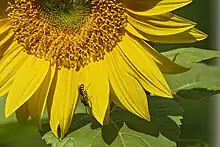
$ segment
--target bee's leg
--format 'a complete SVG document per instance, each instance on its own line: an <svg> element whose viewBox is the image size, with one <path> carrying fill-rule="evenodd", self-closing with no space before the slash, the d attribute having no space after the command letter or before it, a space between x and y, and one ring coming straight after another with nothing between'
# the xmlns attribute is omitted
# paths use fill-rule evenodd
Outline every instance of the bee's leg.
<svg viewBox="0 0 220 147"><path fill-rule="evenodd" d="M92 110L92 101L91 100L92 96L89 96L88 101L89 106Z"/></svg>
<svg viewBox="0 0 220 147"><path fill-rule="evenodd" d="M92 115L92 103L90 99L89 100L89 104L88 109L87 109L89 114Z"/></svg>
<svg viewBox="0 0 220 147"><path fill-rule="evenodd" d="M91 107L90 107L92 110L92 103L90 99L90 103Z"/></svg>
<svg viewBox="0 0 220 147"><path fill-rule="evenodd" d="M86 114L88 114L87 109L85 106L85 110Z"/></svg>
<svg viewBox="0 0 220 147"><path fill-rule="evenodd" d="M90 84L86 86L85 90L87 91L88 89L91 85L92 84Z"/></svg>

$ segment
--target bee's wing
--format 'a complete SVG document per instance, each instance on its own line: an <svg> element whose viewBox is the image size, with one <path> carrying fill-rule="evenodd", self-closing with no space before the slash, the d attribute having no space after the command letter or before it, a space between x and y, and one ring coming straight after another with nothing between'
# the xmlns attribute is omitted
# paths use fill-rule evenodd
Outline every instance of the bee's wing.
<svg viewBox="0 0 220 147"><path fill-rule="evenodd" d="M88 99L88 103L91 109L92 107L92 101L91 100L92 96L87 97Z"/></svg>

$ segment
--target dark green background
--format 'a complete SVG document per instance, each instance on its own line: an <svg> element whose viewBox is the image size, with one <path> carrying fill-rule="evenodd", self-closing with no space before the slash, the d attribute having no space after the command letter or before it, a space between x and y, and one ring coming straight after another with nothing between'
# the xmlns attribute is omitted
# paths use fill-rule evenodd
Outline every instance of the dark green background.
<svg viewBox="0 0 220 147"><path fill-rule="evenodd" d="M184 141L179 143L179 147L205 147L204 145L205 143L212 147L213 138L214 122L214 111L215 97L208 97L201 100L196 101L192 101L184 100L179 101L184 110L184 117L183 124L181 130L182 135L180 139ZM160 51L164 51L181 47L195 47L207 49L214 49L215 36L214 23L213 25L214 19L214 15L212 14L213 8L212 0L194 0L191 4L183 8L176 10L175 13L179 15L189 19L197 23L196 29L197 28L208 34L208 38L206 40L192 44L165 45L160 44L155 45ZM213 62L208 62L208 64L216 64ZM196 142L199 140L200 142Z"/></svg>

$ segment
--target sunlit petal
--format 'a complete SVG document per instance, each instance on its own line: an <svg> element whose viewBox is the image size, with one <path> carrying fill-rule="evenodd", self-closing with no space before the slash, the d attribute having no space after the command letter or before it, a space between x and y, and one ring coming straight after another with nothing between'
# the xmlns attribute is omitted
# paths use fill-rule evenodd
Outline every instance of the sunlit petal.
<svg viewBox="0 0 220 147"><path fill-rule="evenodd" d="M170 13L166 13L168 14L158 15L160 16L141 17L135 17L127 15L128 22L135 28L142 32L143 32L150 35L159 36L167 36L181 33L182 32L186 31L194 27L195 25L195 23L177 16Z"/></svg>
<svg viewBox="0 0 220 147"><path fill-rule="evenodd" d="M51 108L50 121L51 128L54 134L58 137L58 127L60 127L61 134L61 138L65 136L64 135L67 131L68 130L71 123L74 112L78 99L78 89L76 71L71 69L69 69L63 68L58 71L56 86L55 90Z"/></svg>
<svg viewBox="0 0 220 147"><path fill-rule="evenodd" d="M184 6L187 5L193 1L191 0L146 0L148 1L144 0L125 0L125 4L127 8L127 10L131 13L142 16L151 16L163 14L174 10Z"/></svg>
<svg viewBox="0 0 220 147"><path fill-rule="evenodd" d="M139 83L133 76L128 74L120 64L119 60L116 60L121 57L119 57L115 54L111 54L107 55L107 63L109 71L109 78L111 85L117 96L121 104L125 107L131 112L137 115L142 118L147 119L145 120L150 120L150 117L148 108L148 104L145 92L144 91Z"/></svg>
<svg viewBox="0 0 220 147"><path fill-rule="evenodd" d="M88 66L87 72L88 78L88 83L91 85L88 85L88 93L90 97L92 112L94 116L100 124L103 124L107 108L108 108L109 102L109 84L106 66L101 60L99 63L95 63Z"/></svg>
<svg viewBox="0 0 220 147"><path fill-rule="evenodd" d="M13 83L11 87L8 95L6 100L5 113L6 117L8 117L10 115L22 105L34 94L41 84L45 78L49 69L49 62L36 58L32 56L28 56L27 60L26 60L17 72L14 79ZM19 99L17 98L18 96L19 98Z"/></svg>
<svg viewBox="0 0 220 147"><path fill-rule="evenodd" d="M129 36L132 43L140 49L143 54L146 54L146 56L150 56L155 62L159 68L162 72L168 74L172 74L184 72L188 70L188 68L183 67L179 65L178 65L170 60L169 59L158 52L152 47L147 43L137 38Z"/></svg>
<svg viewBox="0 0 220 147"><path fill-rule="evenodd" d="M134 73L134 77L135 75L138 81L139 80L143 87L148 91L156 95L157 95L165 97L172 97L172 93L167 83L159 69L156 64L152 59L150 55L149 54L145 54L133 41L128 35L125 35L124 39L125 40L120 43L119 42L119 46L124 55L127 59L129 65L132 70L133 68Z"/></svg>
<svg viewBox="0 0 220 147"><path fill-rule="evenodd" d="M54 67L50 67L48 72L44 80L41 85L31 98L28 101L28 110L30 114L30 115L36 122L39 128L41 128L41 121L40 121L43 114L47 99L48 94L49 92L50 86L52 82L54 76L55 70L55 68Z"/></svg>
<svg viewBox="0 0 220 147"><path fill-rule="evenodd" d="M171 35L165 36L167 37L161 36L156 36L141 32L136 29L130 24L128 23L126 27L126 30L131 34L139 38L144 40L153 42L158 43L191 43L203 40L208 36L204 33L194 28L191 29L184 32L178 33L180 34Z"/></svg>

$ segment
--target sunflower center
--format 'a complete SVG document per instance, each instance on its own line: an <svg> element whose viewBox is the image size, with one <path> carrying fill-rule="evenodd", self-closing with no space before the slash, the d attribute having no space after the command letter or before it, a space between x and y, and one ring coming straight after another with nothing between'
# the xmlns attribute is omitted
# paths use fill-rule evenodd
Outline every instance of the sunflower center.
<svg viewBox="0 0 220 147"><path fill-rule="evenodd" d="M13 3L9 3L8 14L12 22L12 27L15 33L15 39L24 47L24 51L29 54L49 61L53 64L55 64L59 67L73 68L78 70L91 62L95 62L104 59L105 54L112 51L112 50L121 39L124 32L124 28L126 24L126 19L123 5L120 0L47 0L17 0Z"/></svg>
<svg viewBox="0 0 220 147"><path fill-rule="evenodd" d="M45 14L45 17L50 21L60 27L65 27L63 28L71 27L75 27L79 25L80 24L82 24L85 19L86 16L88 16L91 10L91 4L90 0L40 0L40 5L42 10Z"/></svg>

